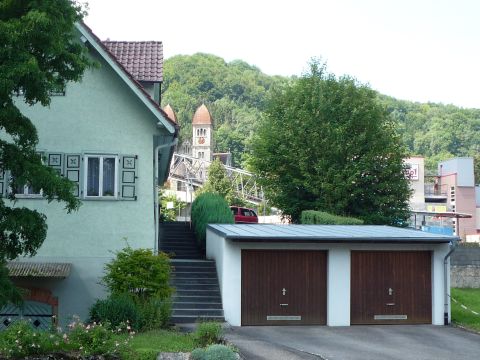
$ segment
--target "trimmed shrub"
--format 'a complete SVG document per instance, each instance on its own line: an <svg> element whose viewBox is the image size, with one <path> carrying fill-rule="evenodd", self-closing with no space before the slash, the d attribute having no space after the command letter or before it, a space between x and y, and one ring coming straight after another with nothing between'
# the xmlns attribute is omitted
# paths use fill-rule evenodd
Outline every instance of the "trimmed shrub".
<svg viewBox="0 0 480 360"><path fill-rule="evenodd" d="M128 293L140 299L147 299L153 297L163 300L169 298L173 291L169 284L171 269L170 260L167 254L161 253L155 256L150 249L134 249L127 247L116 253L116 257L110 262L105 265L105 275L102 279L104 283L112 294L123 294Z"/></svg>
<svg viewBox="0 0 480 360"><path fill-rule="evenodd" d="M335 225L361 225L364 223L363 220L351 217L347 217L335 215L325 212L310 210L306 210L301 212L301 224L312 224Z"/></svg>
<svg viewBox="0 0 480 360"><path fill-rule="evenodd" d="M197 328L193 335L196 345L200 347L205 347L212 344L215 344L221 341L223 332L222 329L222 325L218 322L199 322Z"/></svg>
<svg viewBox="0 0 480 360"><path fill-rule="evenodd" d="M228 204L224 198L218 194L208 193L202 193L196 198L192 204L191 217L197 241L202 248L205 248L206 242L206 228L208 224L234 224L234 218Z"/></svg>
<svg viewBox="0 0 480 360"><path fill-rule="evenodd" d="M97 300L92 306L89 311L90 321L93 322L105 324L109 323L112 327L116 327L124 323L129 323L133 329L137 331L141 329L142 320L140 312L132 297L128 294L119 294L117 295L113 295L103 300Z"/></svg>
<svg viewBox="0 0 480 360"><path fill-rule="evenodd" d="M209 345L206 349L195 349L191 354L191 358L194 360L233 360L237 359L236 353L230 348L224 345L219 344Z"/></svg>

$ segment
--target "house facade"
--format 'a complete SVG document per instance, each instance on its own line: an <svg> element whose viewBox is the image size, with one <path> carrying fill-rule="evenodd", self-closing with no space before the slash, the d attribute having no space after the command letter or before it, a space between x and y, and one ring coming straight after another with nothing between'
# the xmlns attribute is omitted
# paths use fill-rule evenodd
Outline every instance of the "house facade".
<svg viewBox="0 0 480 360"><path fill-rule="evenodd" d="M30 290L27 299L57 317L63 325L75 314L85 319L94 300L105 296L105 289L99 282L103 274L105 263L112 259L114 253L126 246L156 249L158 229L157 185L165 182L177 135L178 127L159 106L163 56L159 42L101 42L85 24L76 24L77 38L85 44L91 57L99 66L86 70L81 82L68 84L63 95L53 96L50 107L27 106L19 96L17 104L21 110L36 126L39 138L38 151L42 153L47 164L75 183L75 193L83 203L77 212L67 214L62 203L47 203L38 191L26 187L17 190L17 202L10 205L35 209L47 216L48 236L35 257L18 259L9 264L11 277L17 285ZM3 178L3 192L8 192L8 171Z"/></svg>

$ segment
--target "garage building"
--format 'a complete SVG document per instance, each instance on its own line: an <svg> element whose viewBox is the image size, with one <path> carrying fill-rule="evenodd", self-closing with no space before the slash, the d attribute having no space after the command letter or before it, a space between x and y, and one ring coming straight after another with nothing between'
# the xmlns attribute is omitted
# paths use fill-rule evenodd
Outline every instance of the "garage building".
<svg viewBox="0 0 480 360"><path fill-rule="evenodd" d="M291 225L235 224L224 225L214 224L207 227L207 258L215 260L220 284L225 320L234 326L247 325L314 325L347 326L355 324L428 324L443 325L446 319L450 320L449 287L449 264L448 257L458 238L450 236L427 233L415 230L385 226Z"/></svg>

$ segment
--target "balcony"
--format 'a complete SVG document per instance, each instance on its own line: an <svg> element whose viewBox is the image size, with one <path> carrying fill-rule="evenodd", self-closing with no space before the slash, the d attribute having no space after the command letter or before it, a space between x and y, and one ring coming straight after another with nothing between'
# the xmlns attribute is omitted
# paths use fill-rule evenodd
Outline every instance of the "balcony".
<svg viewBox="0 0 480 360"><path fill-rule="evenodd" d="M447 201L448 191L448 185L446 184L442 185L438 184L425 184L424 186L424 190L425 202L435 202L444 203Z"/></svg>

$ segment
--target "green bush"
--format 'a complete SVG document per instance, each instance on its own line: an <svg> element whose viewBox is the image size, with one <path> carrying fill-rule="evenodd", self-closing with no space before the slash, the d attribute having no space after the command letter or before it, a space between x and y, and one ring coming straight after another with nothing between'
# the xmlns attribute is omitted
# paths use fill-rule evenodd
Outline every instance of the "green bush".
<svg viewBox="0 0 480 360"><path fill-rule="evenodd" d="M219 195L206 192L199 195L192 204L191 216L196 238L201 247L205 248L206 234L206 228L208 224L234 224L234 217L225 199Z"/></svg>
<svg viewBox="0 0 480 360"><path fill-rule="evenodd" d="M205 349L201 348L197 348L192 351L190 357L193 360L206 360L205 353Z"/></svg>
<svg viewBox="0 0 480 360"><path fill-rule="evenodd" d="M103 282L112 294L123 294L127 293L141 299L147 299L151 297L162 299L168 299L171 295L173 290L169 284L171 269L170 260L167 254L161 253L155 256L150 249L134 249L127 247L116 253L116 257L110 262L105 265L106 274L103 278Z"/></svg>
<svg viewBox="0 0 480 360"><path fill-rule="evenodd" d="M223 332L221 323L217 322L200 322L197 327L193 335L196 345L200 347L203 347L220 342L222 339Z"/></svg>
<svg viewBox="0 0 480 360"><path fill-rule="evenodd" d="M171 300L164 300L157 298L150 298L145 300L139 300L137 304L138 310L141 315L141 329L142 331L166 328L170 325L170 319L172 311L171 306Z"/></svg>
<svg viewBox="0 0 480 360"><path fill-rule="evenodd" d="M108 323L113 327L117 327L124 323L129 323L134 330L139 331L142 325L142 316L133 298L128 294L112 295L106 299L102 300L97 300L92 306L89 311L90 321L104 324Z"/></svg>
<svg viewBox="0 0 480 360"><path fill-rule="evenodd" d="M127 326L131 327L127 330L143 331L164 328L168 328L171 315L171 304L170 300L162 300L158 298L149 298L147 299L137 298L128 294L122 294L120 295L112 295L108 298L104 300L97 300L95 304L90 308L90 321L103 324L115 330Z"/></svg>
<svg viewBox="0 0 480 360"><path fill-rule="evenodd" d="M230 348L224 345L218 344L214 344L209 346L205 349L195 349L191 354L191 358L194 360L233 360L237 359L235 352Z"/></svg>
<svg viewBox="0 0 480 360"><path fill-rule="evenodd" d="M364 221L351 217L339 216L324 212L311 210L306 210L301 212L301 224L312 224L335 225L362 225Z"/></svg>

